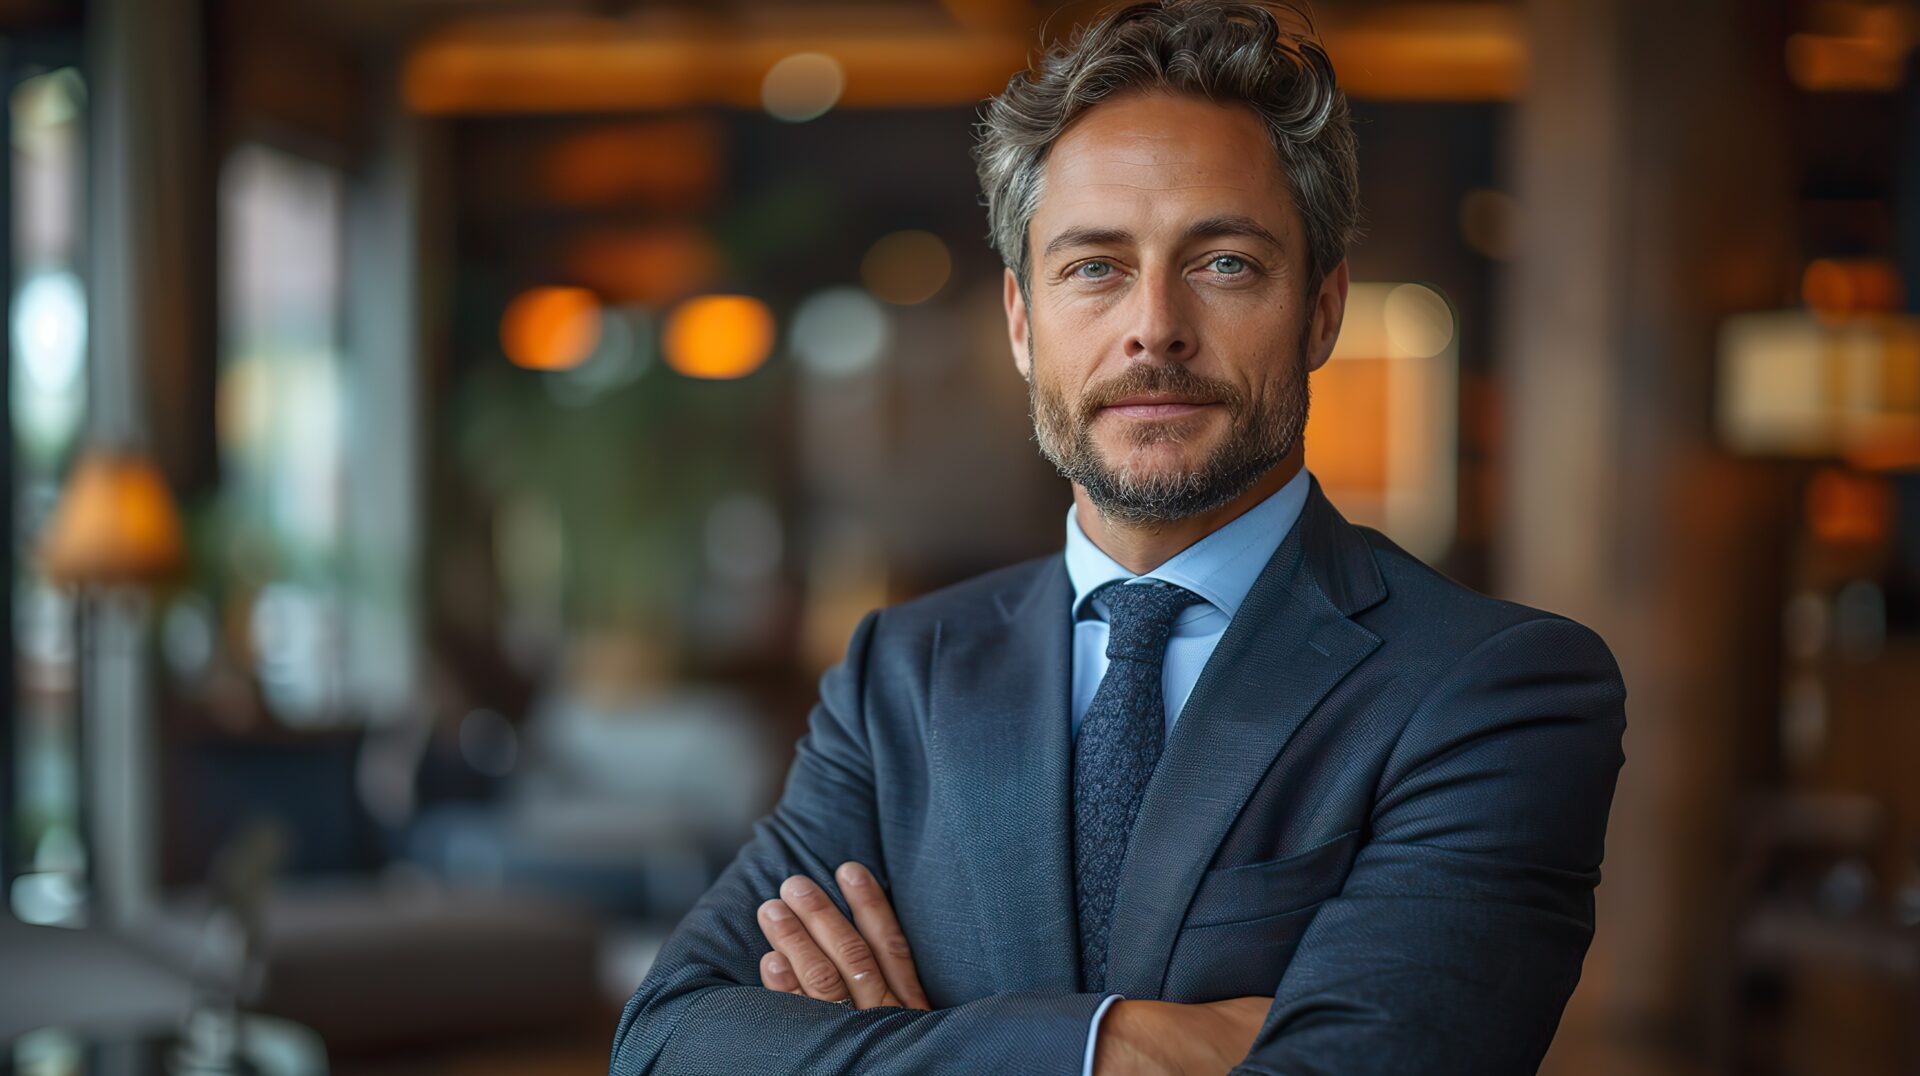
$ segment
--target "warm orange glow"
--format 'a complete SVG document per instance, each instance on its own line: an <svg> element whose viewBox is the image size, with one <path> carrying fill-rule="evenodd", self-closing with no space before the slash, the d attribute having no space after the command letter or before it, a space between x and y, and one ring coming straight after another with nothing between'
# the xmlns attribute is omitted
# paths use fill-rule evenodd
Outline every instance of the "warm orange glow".
<svg viewBox="0 0 1920 1076"><path fill-rule="evenodd" d="M591 287L595 292L613 302L656 306L709 285L718 267L720 256L704 232L692 226L680 225L629 231L593 230L563 249L561 264L569 276Z"/></svg>
<svg viewBox="0 0 1920 1076"><path fill-rule="evenodd" d="M1905 58L1920 39L1920 18L1908 4L1869 0L1827 0L1806 6L1800 14L1802 31L1789 36L1785 44L1785 62L1790 79L1803 90L1819 92L1894 92L1904 83Z"/></svg>
<svg viewBox="0 0 1920 1076"><path fill-rule="evenodd" d="M1390 368L1388 359L1355 357L1331 361L1312 375L1312 404L1305 436L1312 455L1312 470L1324 486L1364 492L1384 501L1390 480L1388 455L1391 436L1388 417Z"/></svg>
<svg viewBox="0 0 1920 1076"><path fill-rule="evenodd" d="M129 451L91 450L76 465L41 548L43 569L58 582L86 585L138 584L157 581L174 572L183 561L181 530L174 503L163 478L150 460Z"/></svg>
<svg viewBox="0 0 1920 1076"><path fill-rule="evenodd" d="M1458 339L1451 306L1444 296L1423 284L1357 281L1350 284L1342 329L1331 358L1311 375L1313 402L1305 435L1308 464L1350 518L1381 529L1418 555L1431 559L1444 556L1456 536L1459 470Z"/></svg>
<svg viewBox="0 0 1920 1076"><path fill-rule="evenodd" d="M1802 89L1814 92L1892 92L1901 86L1906 42L1871 36L1798 33L1789 36L1785 49L1786 64L1792 81Z"/></svg>
<svg viewBox="0 0 1920 1076"><path fill-rule="evenodd" d="M941 5L959 25L973 29L997 28L1002 29L1022 29L1032 17L1032 8L1029 0L941 0Z"/></svg>
<svg viewBox="0 0 1920 1076"><path fill-rule="evenodd" d="M1352 98L1378 100L1503 101L1516 99L1525 87L1527 76L1527 50L1517 14L1496 9L1472 10L1476 5L1436 5L1434 14L1444 18L1431 21L1412 18L1389 24L1326 29L1322 36L1344 91Z"/></svg>
<svg viewBox="0 0 1920 1076"><path fill-rule="evenodd" d="M957 29L948 18L913 26L908 19L836 30L824 15L810 23L820 31L795 30L796 18L775 25L554 16L480 16L448 23L415 46L405 61L402 90L409 108L431 114L650 111L707 106L759 109L766 75L780 61L799 53L823 53L839 65L846 77L837 108L970 106L1004 88L1011 73L1026 66L1033 30L1003 24L989 12ZM1389 5L1345 25L1323 25L1320 32L1348 94L1354 98L1397 100L1512 100L1526 84L1526 41L1518 10L1499 4Z"/></svg>
<svg viewBox="0 0 1920 1076"><path fill-rule="evenodd" d="M579 18L493 19L453 24L417 46L405 62L404 96L411 109L425 113L649 111L707 105L759 109L766 75L778 62L800 52L832 56L846 74L838 105L854 107L920 107L971 104L1003 88L1010 73L1024 65L1029 40L1025 34L957 32L950 26L921 30L885 30L842 35L714 30L661 31L622 20Z"/></svg>
<svg viewBox="0 0 1920 1076"><path fill-rule="evenodd" d="M1803 274L1801 290L1803 302L1825 321L1834 322L1856 313L1896 310L1901 304L1903 291L1898 272L1889 260L1869 259L1817 259L1809 263Z"/></svg>
<svg viewBox="0 0 1920 1076"><path fill-rule="evenodd" d="M589 290L576 287L543 287L526 290L511 303L502 318L501 341L509 360L528 369L548 371L567 369L582 363L598 344L601 328L600 300Z"/></svg>
<svg viewBox="0 0 1920 1076"><path fill-rule="evenodd" d="M764 303L752 297L739 295L711 295L692 298L679 305L668 318L661 349L668 365L685 376L704 379L731 379L745 376L763 365L774 343L774 318Z"/></svg>
<svg viewBox="0 0 1920 1076"><path fill-rule="evenodd" d="M1733 315L1723 323L1720 334L1717 415L1721 435L1734 450L1747 454L1830 458L1863 454L1875 469L1894 467L1920 432L1920 318L1901 314L1863 312L1830 319L1797 310Z"/></svg>
<svg viewBox="0 0 1920 1076"><path fill-rule="evenodd" d="M1884 472L1907 471L1920 471L1920 428L1907 431L1904 436L1896 434L1869 440L1848 452L1846 457L1848 464L1863 470Z"/></svg>
<svg viewBox="0 0 1920 1076"><path fill-rule="evenodd" d="M650 203L677 206L703 205L717 184L724 138L717 124L708 120L685 118L671 120L608 123L583 132L572 133L549 144L534 160L532 184L540 199L563 205L590 207Z"/></svg>
<svg viewBox="0 0 1920 1076"><path fill-rule="evenodd" d="M1823 542L1839 545L1872 545L1883 541L1890 532L1894 500L1890 484L1884 478L1853 473L1839 468L1824 468L1815 474L1806 491L1806 512L1810 529Z"/></svg>

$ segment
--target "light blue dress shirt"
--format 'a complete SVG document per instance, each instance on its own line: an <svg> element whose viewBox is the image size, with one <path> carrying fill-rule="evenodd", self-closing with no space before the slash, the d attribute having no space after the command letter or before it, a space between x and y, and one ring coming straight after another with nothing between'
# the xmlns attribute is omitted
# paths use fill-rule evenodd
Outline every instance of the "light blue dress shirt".
<svg viewBox="0 0 1920 1076"><path fill-rule="evenodd" d="M1260 503L1144 575L1136 577L1095 545L1080 527L1076 508L1068 508L1064 558L1073 590L1074 640L1072 662L1071 718L1074 735L1107 668L1107 603L1093 592L1111 581L1159 580L1181 586L1205 599L1185 609L1176 619L1163 664L1163 696L1169 735L1205 664L1249 591L1302 512L1309 488L1309 472L1303 467L1291 480ZM1099 1023L1119 995L1107 996L1091 1021L1083 1065L1083 1076L1092 1076Z"/></svg>

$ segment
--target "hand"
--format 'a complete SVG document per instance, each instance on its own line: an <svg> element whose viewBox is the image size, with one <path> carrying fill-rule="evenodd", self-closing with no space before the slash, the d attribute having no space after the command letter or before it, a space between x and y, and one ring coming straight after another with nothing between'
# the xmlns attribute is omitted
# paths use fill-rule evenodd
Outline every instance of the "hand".
<svg viewBox="0 0 1920 1076"><path fill-rule="evenodd" d="M884 1006L930 1010L905 938L884 891L864 866L848 861L835 874L859 927L850 924L822 889L803 875L790 876L780 887L781 897L764 902L758 910L757 922L773 950L760 959L761 984L768 989L836 1002L851 998L853 1007L861 1010Z"/></svg>
<svg viewBox="0 0 1920 1076"><path fill-rule="evenodd" d="M1202 1004L1117 1000L1101 1021L1095 1055L1094 1076L1224 1076L1247 1056L1272 1004L1272 997L1254 996Z"/></svg>

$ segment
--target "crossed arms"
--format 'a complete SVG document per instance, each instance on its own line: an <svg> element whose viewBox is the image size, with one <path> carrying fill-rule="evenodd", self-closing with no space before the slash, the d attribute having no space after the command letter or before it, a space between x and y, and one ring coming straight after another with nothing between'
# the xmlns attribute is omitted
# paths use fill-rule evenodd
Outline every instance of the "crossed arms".
<svg viewBox="0 0 1920 1076"><path fill-rule="evenodd" d="M1413 715L1387 761L1369 835L1340 894L1322 903L1273 997L1200 1006L1119 1002L1102 1023L1098 1062L1102 1076L1148 1071L1232 1072L1238 1076L1392 1072L1531 1073L1546 1050L1592 934L1592 899L1623 729L1623 688L1604 643L1573 622L1544 617L1513 625L1484 640L1443 675ZM1005 994L931 1011L884 899L881 881L856 865L883 865L862 687L878 615L870 615L855 632L847 660L828 673L781 800L737 858L677 929L620 1019L611 1065L614 1075L805 1073L1077 1073L1101 993ZM1209 1052L1189 1058L1156 1053L1179 1028ZM848 899L851 924L830 899L829 878ZM835 869L848 862L872 884L864 890ZM832 967L829 973L802 948L796 928ZM793 919L773 919L773 895ZM822 1002L851 995L852 1007Z"/></svg>
<svg viewBox="0 0 1920 1076"><path fill-rule="evenodd" d="M765 989L866 1009L888 1006L930 1010L911 957L910 948L884 893L866 867L849 861L835 873L853 915L851 924L819 887L803 875L790 876L780 887L781 896L764 902L758 909L758 923L771 949L760 959L760 982ZM1261 995L1199 1005L1148 1001L1120 1001L1100 1024L1095 1076L1221 1076L1245 1055L1270 1007L1271 999Z"/></svg>

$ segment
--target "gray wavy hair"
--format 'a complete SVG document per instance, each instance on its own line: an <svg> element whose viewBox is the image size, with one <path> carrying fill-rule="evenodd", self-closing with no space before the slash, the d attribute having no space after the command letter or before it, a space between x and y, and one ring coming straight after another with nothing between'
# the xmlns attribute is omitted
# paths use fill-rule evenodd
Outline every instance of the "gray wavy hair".
<svg viewBox="0 0 1920 1076"><path fill-rule="evenodd" d="M974 154L989 221L989 240L1026 294L1029 281L1029 225L1041 198L1046 152L1075 119L1103 100L1129 89L1166 89L1250 106L1266 126L1307 231L1309 291L1317 287L1358 237L1360 216L1355 141L1346 98L1337 85L1331 61L1315 38L1308 16L1290 5L1220 0L1151 0L1115 10L1045 51L1036 69L1016 73L1002 93L988 100L978 127Z"/></svg>

